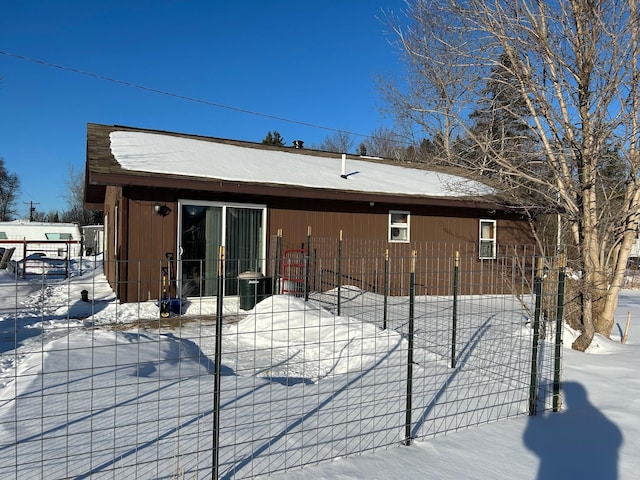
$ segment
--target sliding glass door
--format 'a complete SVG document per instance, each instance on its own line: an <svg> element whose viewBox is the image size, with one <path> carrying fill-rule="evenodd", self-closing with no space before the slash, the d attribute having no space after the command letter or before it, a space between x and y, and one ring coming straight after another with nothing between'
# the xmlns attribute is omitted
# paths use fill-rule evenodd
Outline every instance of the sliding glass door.
<svg viewBox="0 0 640 480"><path fill-rule="evenodd" d="M180 201L178 246L180 265L180 284L182 295L190 297L205 296L215 296L217 292L217 261L219 246L225 246L225 295L237 295L237 274L250 270L264 272L266 207L261 205L229 204L189 201Z"/></svg>

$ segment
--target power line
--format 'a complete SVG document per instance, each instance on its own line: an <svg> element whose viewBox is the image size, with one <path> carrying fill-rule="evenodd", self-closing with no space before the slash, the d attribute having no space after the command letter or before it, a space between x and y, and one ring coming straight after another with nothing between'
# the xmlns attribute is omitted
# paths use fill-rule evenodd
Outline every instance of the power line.
<svg viewBox="0 0 640 480"><path fill-rule="evenodd" d="M0 50L0 54L25 61L82 75L91 77L134 88L188 101L247 114L318 129L340 133L340 132L369 139L370 135L348 131L290 119L274 115L257 112L250 110L209 101L149 87L91 72L49 62L42 60Z"/></svg>

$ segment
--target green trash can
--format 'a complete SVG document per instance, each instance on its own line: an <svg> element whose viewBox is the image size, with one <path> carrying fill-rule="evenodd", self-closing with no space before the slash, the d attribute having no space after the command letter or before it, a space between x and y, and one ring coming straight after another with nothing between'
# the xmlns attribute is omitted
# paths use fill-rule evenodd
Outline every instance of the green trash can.
<svg viewBox="0 0 640 480"><path fill-rule="evenodd" d="M240 309L245 310L250 310L261 300L265 297L265 291L266 279L261 272L247 271L238 275L239 292L240 302Z"/></svg>

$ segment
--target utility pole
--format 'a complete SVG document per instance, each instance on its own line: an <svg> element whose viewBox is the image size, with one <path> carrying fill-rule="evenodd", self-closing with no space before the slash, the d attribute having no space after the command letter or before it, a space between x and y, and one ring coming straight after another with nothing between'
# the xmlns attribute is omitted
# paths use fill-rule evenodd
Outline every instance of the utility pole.
<svg viewBox="0 0 640 480"><path fill-rule="evenodd" d="M25 204L29 205L29 220L30 222L33 221L33 214L36 209L34 205L38 205L40 203L31 201L29 202L22 202Z"/></svg>

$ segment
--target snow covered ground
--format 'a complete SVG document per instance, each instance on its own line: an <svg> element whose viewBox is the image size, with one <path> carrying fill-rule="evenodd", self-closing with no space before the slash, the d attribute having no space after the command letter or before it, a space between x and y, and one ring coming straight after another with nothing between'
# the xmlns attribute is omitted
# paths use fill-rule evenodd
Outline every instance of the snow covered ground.
<svg viewBox="0 0 640 480"><path fill-rule="evenodd" d="M564 411L533 417L521 417L465 430L377 454L367 454L279 475L273 478L292 480L341 480L362 478L396 480L429 478L443 480L466 479L533 479L630 480L638 478L640 466L640 349L640 291L626 289L621 295L616 316L617 324L610 340L597 336L588 354L569 349L572 340L571 333L565 330L563 368ZM631 315L630 339L623 346L620 341L629 311Z"/></svg>
<svg viewBox="0 0 640 480"><path fill-rule="evenodd" d="M87 259L74 265L74 275L70 281L41 277L18 281L8 272L0 270L0 478L196 478L189 469L209 461L211 443L200 440L211 431L212 390L201 379L211 378L214 338L205 322L183 325L179 335L151 328L119 329L113 324L132 325L140 319L159 320L156 304L118 305L98 263ZM640 466L640 408L639 344L636 330L640 313L640 291L624 291L617 314L618 325L611 340L598 337L589 354L564 349L564 412L533 417L518 416L423 441L346 458L277 474L274 478L292 479L527 478L635 479ZM399 334L365 334L357 328L376 330L373 325L348 320L324 330L322 319L315 314L303 317L305 335L312 331L314 350L290 349L311 339L297 336L290 315L285 326L270 323L269 332L292 331L286 342L269 341L270 369L262 372L242 355L229 355L223 370L223 382L236 381L234 398L223 396L222 407L234 404L234 428L244 425L238 418L259 416L263 405L256 402L256 392L268 394L270 402L279 402L279 395L293 396L304 387L316 389L318 395L333 395L334 384L317 380L364 371L373 364L403 362L407 354ZM262 321L259 304L249 318L225 327L235 341L224 347L230 352L268 352L255 335L256 324ZM290 431L280 431L277 417L258 427L247 423L239 438L264 439L264 450L275 449L271 439L279 432L283 442L302 441ZM239 477L261 466L251 458L257 450L254 445L221 452L221 462L232 460L243 469ZM215 314L215 305L203 301L188 306L204 316ZM632 319L629 341L621 346L620 337L629 311ZM325 435L332 450L343 446L319 427L313 435ZM273 456L271 461L285 462L278 469L297 464L300 459ZM269 303L270 311L290 309L277 298ZM238 314L238 305L225 302L228 315ZM89 303L81 300L81 290L91 291ZM565 345L570 345L572 331L565 331ZM382 430L381 434L396 438L398 432ZM280 380L286 387L271 388Z"/></svg>

